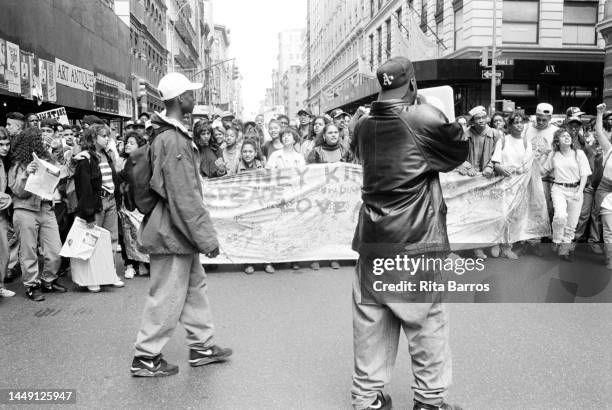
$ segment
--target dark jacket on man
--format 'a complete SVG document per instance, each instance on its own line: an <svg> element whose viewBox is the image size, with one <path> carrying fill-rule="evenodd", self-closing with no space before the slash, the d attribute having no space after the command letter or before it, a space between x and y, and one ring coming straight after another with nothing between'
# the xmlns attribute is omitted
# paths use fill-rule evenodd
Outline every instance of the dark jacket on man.
<svg viewBox="0 0 612 410"><path fill-rule="evenodd" d="M439 172L451 171L466 160L468 155L468 141L462 141L463 128L456 122L450 123L441 111L428 104L410 106L403 100L375 101L369 114L361 119L356 126L353 143L363 165L362 205L353 242L353 249L359 253L368 252L368 244L384 244L390 251L394 249L405 254L417 254L425 252L444 252L449 250L446 222L446 208L439 180Z"/></svg>
<svg viewBox="0 0 612 410"><path fill-rule="evenodd" d="M200 171L200 155L196 146L184 125L178 121L155 113L151 119L153 127L170 127L157 135L151 142L152 173L151 187L160 197L152 212L143 220L138 237L138 241L144 253L153 254L181 254L208 253L218 248L217 236L208 212L204 207Z"/></svg>

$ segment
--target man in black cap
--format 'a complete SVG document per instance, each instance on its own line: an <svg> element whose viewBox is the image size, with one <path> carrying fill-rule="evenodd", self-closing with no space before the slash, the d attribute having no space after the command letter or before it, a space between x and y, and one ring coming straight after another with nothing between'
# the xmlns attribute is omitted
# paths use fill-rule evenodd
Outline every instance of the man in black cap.
<svg viewBox="0 0 612 410"><path fill-rule="evenodd" d="M446 209L437 173L451 171L468 158L468 143L462 140L463 128L456 122L451 123L441 111L431 105L417 103L417 87L412 63L404 57L393 57L378 68L377 77L382 89L370 112L357 123L352 144L363 165L362 205L352 247L359 254L353 291L354 366L352 396L354 409L391 409L391 398L382 391L389 382L397 352L400 329L404 330L407 336L414 378L414 410L433 409L460 409L444 402L444 397L451 380L451 364L447 306L441 302L443 295L436 291L407 292L401 294L401 303L391 295L378 292L374 281L389 279L389 274L405 281L415 277L431 280L441 278L441 271L419 269L411 272L385 265L387 275L381 274L377 261L380 255L413 258L424 256L445 259L450 250L446 227Z"/></svg>

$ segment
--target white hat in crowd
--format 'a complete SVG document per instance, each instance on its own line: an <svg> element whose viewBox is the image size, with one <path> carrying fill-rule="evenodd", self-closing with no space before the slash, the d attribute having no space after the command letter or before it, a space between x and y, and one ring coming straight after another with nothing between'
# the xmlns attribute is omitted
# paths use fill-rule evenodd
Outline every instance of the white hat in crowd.
<svg viewBox="0 0 612 410"><path fill-rule="evenodd" d="M487 115L487 112L484 106L478 106L469 111L469 115L473 117L473 116L478 115Z"/></svg>
<svg viewBox="0 0 612 410"><path fill-rule="evenodd" d="M553 114L553 107L551 104L545 103L541 103L537 105L536 110L536 114L551 115Z"/></svg>
<svg viewBox="0 0 612 410"><path fill-rule="evenodd" d="M187 77L180 73L173 72L165 75L159 82L158 89L162 101L170 100L177 97L187 91L199 89L203 87L203 83L192 83Z"/></svg>

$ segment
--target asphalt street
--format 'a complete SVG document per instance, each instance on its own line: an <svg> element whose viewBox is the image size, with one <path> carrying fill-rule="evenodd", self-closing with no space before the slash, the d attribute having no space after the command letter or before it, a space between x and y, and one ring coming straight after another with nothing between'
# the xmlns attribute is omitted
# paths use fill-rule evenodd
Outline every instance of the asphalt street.
<svg viewBox="0 0 612 410"><path fill-rule="evenodd" d="M341 270L279 269L273 276L259 271L249 277L235 267L222 267L209 274L210 297L214 311L218 345L233 347L235 354L229 362L197 368L189 368L183 330L179 327L164 352L166 359L181 366L179 374L173 377L153 379L132 378L129 372L134 342L147 289L148 278L140 277L127 281L125 289L105 288L101 293L92 294L76 287L63 277L62 282L71 285L69 293L48 295L46 301L37 303L27 300L19 283L10 283L9 288L18 292L17 297L0 300L1 334L0 389L42 388L77 389L77 408L149 409L154 408L233 409L350 409L352 357L351 288L354 267L344 262ZM611 305L602 303L453 303L451 307L451 338L454 380L448 399L469 409L612 409L612 350L609 345L612 334ZM389 391L396 409L410 409L412 400L410 363L404 336ZM487 262L487 274L503 277L513 276L521 265L540 281L559 275L548 270L527 270L541 262L526 255L518 261L498 260ZM572 302L586 302L579 294Z"/></svg>

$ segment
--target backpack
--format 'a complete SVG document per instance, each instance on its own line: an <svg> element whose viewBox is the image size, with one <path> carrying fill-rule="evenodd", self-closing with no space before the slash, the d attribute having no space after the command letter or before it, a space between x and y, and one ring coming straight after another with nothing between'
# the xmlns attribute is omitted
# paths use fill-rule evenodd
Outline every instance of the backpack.
<svg viewBox="0 0 612 410"><path fill-rule="evenodd" d="M138 148L129 155L124 168L127 184L125 191L126 198L125 203L126 209L133 212L136 208L142 214L147 215L152 211L161 197L155 191L151 189L151 180L153 172L153 167L151 157L151 145L156 136L169 129L173 129L173 127L164 125L153 130L149 142L143 146Z"/></svg>

